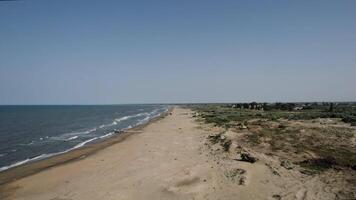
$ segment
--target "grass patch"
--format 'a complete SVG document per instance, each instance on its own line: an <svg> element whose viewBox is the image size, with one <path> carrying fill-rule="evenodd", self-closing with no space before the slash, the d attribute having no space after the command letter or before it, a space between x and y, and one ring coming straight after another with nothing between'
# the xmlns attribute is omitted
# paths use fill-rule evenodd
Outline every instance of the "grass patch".
<svg viewBox="0 0 356 200"><path fill-rule="evenodd" d="M257 110L233 108L231 106L222 104L214 104L212 105L196 105L189 107L196 111L205 123L211 123L217 126L228 128L235 128L240 129L242 125L246 125L250 133L245 136L246 142L253 147L258 146L265 142L269 144L271 151L292 154L298 157L298 155L311 155L307 152L311 152L319 158L311 158L298 163L303 167L312 171L322 171L333 166L349 167L353 169L356 168L356 150L350 146L350 140L354 135L353 129L346 127L333 127L326 124L320 127L318 122L311 126L303 125L303 122L291 126L293 120L309 120L321 118L339 118L344 122L356 125L356 109L355 105L350 106L349 104L335 106L331 109L327 106L314 106L304 110L279 110L272 107L268 110ZM210 138L211 141L217 143L220 136L214 138ZM281 119L285 119L289 121L281 123ZM229 145L227 142L226 148L227 150Z"/></svg>
<svg viewBox="0 0 356 200"><path fill-rule="evenodd" d="M218 126L231 126L231 122L241 122L256 118L267 119L273 121L277 121L278 119L301 120L308 120L320 118L340 118L346 123L356 125L356 109L352 106L341 106L337 107L331 111L322 106L311 109L307 109L298 111L272 109L264 111L262 110L258 110L242 109L232 108L225 105L211 104L213 105L198 105L190 106L190 108L200 113L201 117L205 120L206 123L212 123Z"/></svg>
<svg viewBox="0 0 356 200"><path fill-rule="evenodd" d="M338 165L338 164L335 159L336 158L331 157L328 157L324 158L308 159L298 163L301 166L309 170L310 170L311 173L316 173L321 172L328 169L332 168Z"/></svg>

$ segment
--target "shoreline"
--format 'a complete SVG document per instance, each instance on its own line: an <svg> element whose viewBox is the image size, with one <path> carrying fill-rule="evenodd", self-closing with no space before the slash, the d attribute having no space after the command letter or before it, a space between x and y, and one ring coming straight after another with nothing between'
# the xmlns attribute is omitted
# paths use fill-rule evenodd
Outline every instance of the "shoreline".
<svg viewBox="0 0 356 200"><path fill-rule="evenodd" d="M112 135L111 137L105 138L97 142L91 144L85 145L76 149L69 150L68 152L65 152L42 159L35 161L22 164L18 166L13 167L0 172L0 186L4 185L25 177L38 173L47 169L55 167L82 159L92 155L103 149L115 144L123 141L127 138L140 132L142 129L150 124L160 120L164 118L171 113L174 108L172 105L167 111L163 112L159 115L151 119L146 123L138 125L129 129L122 131L122 133Z"/></svg>
<svg viewBox="0 0 356 200"><path fill-rule="evenodd" d="M82 200L92 199L97 200L107 199L112 200L120 199L124 200L161 199L183 200L188 199L204 200L209 199L254 199L258 200L273 199L339 199L353 199L354 187L345 185L345 180L355 180L356 176L350 171L336 171L331 169L320 174L308 175L303 173L298 166L292 163L284 166L282 157L272 154L268 154L262 149L256 149L246 144L243 139L247 134L245 129L229 130L199 121L191 109L175 107L170 112L139 128L133 129L118 137L108 140L112 145L103 143L87 147L88 153L76 151L65 155L73 158L66 157L67 161L51 166L49 160L40 163L47 163L47 169L0 186L0 199L13 200L47 200L51 199ZM255 159L253 162L243 158L242 154ZM347 192L341 194L338 190ZM29 173L32 167L28 167ZM333 182L324 182L329 180Z"/></svg>

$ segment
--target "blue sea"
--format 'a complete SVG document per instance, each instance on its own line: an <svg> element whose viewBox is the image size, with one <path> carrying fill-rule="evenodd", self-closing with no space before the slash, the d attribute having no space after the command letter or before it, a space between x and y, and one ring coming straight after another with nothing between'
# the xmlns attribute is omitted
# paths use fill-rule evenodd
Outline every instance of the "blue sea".
<svg viewBox="0 0 356 200"><path fill-rule="evenodd" d="M109 137L115 134L114 130L124 130L146 123L153 118L168 110L168 105L119 105L71 106L0 106L0 172L22 164L42 159L55 155L60 154Z"/></svg>

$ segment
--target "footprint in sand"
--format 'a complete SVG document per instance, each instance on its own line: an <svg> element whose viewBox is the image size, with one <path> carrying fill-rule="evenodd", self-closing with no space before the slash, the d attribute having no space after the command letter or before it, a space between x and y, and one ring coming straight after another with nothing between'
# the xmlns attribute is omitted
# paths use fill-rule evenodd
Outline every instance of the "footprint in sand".
<svg viewBox="0 0 356 200"><path fill-rule="evenodd" d="M200 178L196 176L194 177L190 177L184 178L179 181L175 183L171 186L165 189L169 192L185 194L194 193L198 192L204 189L204 183L205 181Z"/></svg>
<svg viewBox="0 0 356 200"><path fill-rule="evenodd" d="M299 200L304 200L306 197L306 193L308 192L304 189L299 189L301 190L297 191L296 195L296 199Z"/></svg>
<svg viewBox="0 0 356 200"><path fill-rule="evenodd" d="M209 187L209 184L208 177L206 177L206 171L208 168L204 169L206 168L199 166L195 166L194 168L186 169L177 174L170 180L168 180L168 186L163 189L167 192L177 194L187 194L198 193L205 190Z"/></svg>

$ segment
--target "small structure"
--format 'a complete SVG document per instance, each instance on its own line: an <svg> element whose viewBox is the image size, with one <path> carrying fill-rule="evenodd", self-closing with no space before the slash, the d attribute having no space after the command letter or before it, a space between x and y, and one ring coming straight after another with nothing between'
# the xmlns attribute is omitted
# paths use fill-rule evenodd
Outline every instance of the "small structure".
<svg viewBox="0 0 356 200"><path fill-rule="evenodd" d="M292 109L296 111L299 110L303 110L303 107L301 106L297 106Z"/></svg>

